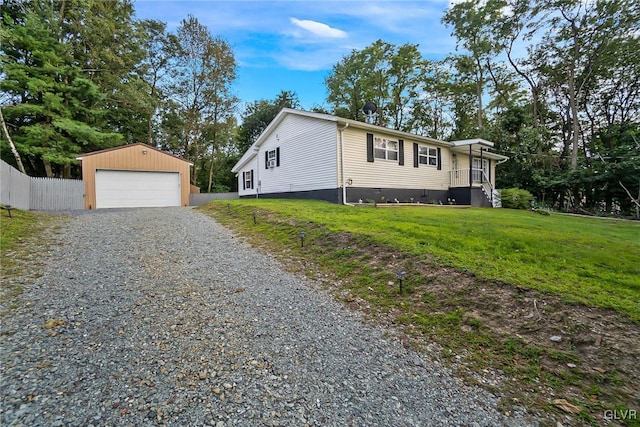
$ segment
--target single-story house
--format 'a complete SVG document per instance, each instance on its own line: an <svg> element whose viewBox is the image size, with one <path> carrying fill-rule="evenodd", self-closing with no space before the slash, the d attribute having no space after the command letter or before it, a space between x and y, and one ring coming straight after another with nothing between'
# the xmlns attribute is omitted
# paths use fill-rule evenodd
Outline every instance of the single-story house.
<svg viewBox="0 0 640 427"><path fill-rule="evenodd" d="M495 199L495 186L496 166L509 158L490 151L494 143L481 139L475 139L447 142L330 115L284 108L279 113L231 170L238 175L239 197L290 198L321 199L337 203L356 203L360 201L390 202L451 203L466 205L492 207Z"/></svg>
<svg viewBox="0 0 640 427"><path fill-rule="evenodd" d="M89 153L77 157L82 163L82 174L85 185L85 209L133 207L189 206L190 189L190 168L193 164L183 159L164 152L144 143L135 143Z"/></svg>

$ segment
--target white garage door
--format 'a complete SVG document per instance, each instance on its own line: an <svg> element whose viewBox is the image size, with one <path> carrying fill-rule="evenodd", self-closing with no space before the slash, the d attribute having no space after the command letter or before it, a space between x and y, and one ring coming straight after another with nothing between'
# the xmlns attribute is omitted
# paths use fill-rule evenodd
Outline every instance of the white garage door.
<svg viewBox="0 0 640 427"><path fill-rule="evenodd" d="M96 208L145 207L154 207L181 206L180 173L174 172L121 171L117 170L97 170L95 178L96 200Z"/></svg>

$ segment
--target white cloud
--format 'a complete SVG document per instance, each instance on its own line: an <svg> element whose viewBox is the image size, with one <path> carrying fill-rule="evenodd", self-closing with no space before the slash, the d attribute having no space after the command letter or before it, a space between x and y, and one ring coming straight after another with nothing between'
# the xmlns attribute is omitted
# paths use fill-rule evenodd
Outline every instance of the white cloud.
<svg viewBox="0 0 640 427"><path fill-rule="evenodd" d="M341 30L320 22L309 20L301 20L293 17L289 19L293 24L300 28L309 32L317 36L328 38L343 38L347 37L347 33Z"/></svg>

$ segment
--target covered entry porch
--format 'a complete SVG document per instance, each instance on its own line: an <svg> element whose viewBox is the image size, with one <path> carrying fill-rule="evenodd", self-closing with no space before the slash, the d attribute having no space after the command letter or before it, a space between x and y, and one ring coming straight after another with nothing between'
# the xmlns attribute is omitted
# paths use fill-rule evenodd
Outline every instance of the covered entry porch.
<svg viewBox="0 0 640 427"><path fill-rule="evenodd" d="M453 141L452 155L449 182L450 199L455 199L455 204L464 204L475 206L496 207L500 206L499 190L495 188L495 167L509 159L507 157L488 151L494 146L493 142L481 139L472 139L468 140Z"/></svg>

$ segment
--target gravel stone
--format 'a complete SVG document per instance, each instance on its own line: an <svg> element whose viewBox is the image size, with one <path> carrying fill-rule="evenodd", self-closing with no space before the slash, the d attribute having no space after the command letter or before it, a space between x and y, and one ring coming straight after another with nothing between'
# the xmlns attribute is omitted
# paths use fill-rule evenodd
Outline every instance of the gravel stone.
<svg viewBox="0 0 640 427"><path fill-rule="evenodd" d="M42 276L30 281L20 299L19 307L1 321L0 425L61 426L113 425L312 426L456 426L538 425L535 419L520 411L507 417L497 410L498 397L480 388L463 386L445 367L404 346L383 328L366 323L360 314L346 309L318 284L283 271L275 261L248 246L208 216L190 208L151 208L91 211L72 216L57 239L56 250L50 252Z"/></svg>

